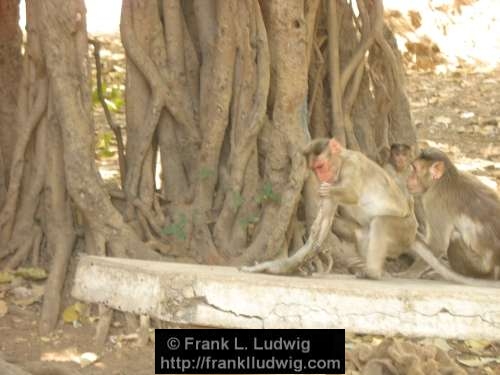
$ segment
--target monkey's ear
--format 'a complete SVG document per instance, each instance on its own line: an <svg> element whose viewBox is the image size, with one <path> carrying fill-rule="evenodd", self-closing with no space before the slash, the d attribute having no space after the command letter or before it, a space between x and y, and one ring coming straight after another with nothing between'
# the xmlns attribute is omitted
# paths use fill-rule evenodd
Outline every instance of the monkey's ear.
<svg viewBox="0 0 500 375"><path fill-rule="evenodd" d="M443 161L437 161L433 163L432 164L429 169L430 173L431 176L433 180L437 180L441 178L443 175L445 171L445 166Z"/></svg>
<svg viewBox="0 0 500 375"><path fill-rule="evenodd" d="M340 153L343 147L342 146L335 138L331 138L329 142L329 147L332 154L336 154Z"/></svg>

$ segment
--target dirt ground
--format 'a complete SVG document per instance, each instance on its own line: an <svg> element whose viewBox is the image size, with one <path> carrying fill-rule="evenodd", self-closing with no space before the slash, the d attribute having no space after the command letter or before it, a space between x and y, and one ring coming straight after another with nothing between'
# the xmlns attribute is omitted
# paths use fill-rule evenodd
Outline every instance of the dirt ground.
<svg viewBox="0 0 500 375"><path fill-rule="evenodd" d="M444 150L450 154L461 169L468 170L482 178L485 183L500 191L500 68L479 71L469 66L439 74L428 71L409 70L407 74L407 84L411 105L413 120L417 127L419 139ZM0 354L8 361L21 364L34 361L45 360L65 362L68 367L79 370L81 374L149 375L154 373L154 344L150 343L145 347L139 347L133 336L127 336L123 316L116 314L107 344L97 361L82 368L81 353L96 351L92 339L96 322L92 318L78 326L61 322L57 331L49 337L39 337L37 330L37 320L40 308L39 297L33 291L38 290L43 283L23 281L19 279L14 284L0 284ZM451 358L470 374L500 374L500 342L462 341L435 339L408 339L407 341L436 346L448 353ZM119 80L123 75L123 54L115 49L119 43L116 39L104 45L114 52L104 52L104 80ZM371 336L347 334L346 352L363 344L374 347L381 343L384 338ZM113 177L113 163L105 156L97 155L101 170ZM101 111L96 108L96 121L99 129L107 127ZM124 122L123 112L114 115L116 120L123 126ZM67 299L65 306L75 302Z"/></svg>
<svg viewBox="0 0 500 375"><path fill-rule="evenodd" d="M500 68L487 73L481 73L463 69L452 73L439 75L431 73L408 72L408 93L410 97L413 119L417 129L419 139L440 148L450 154L459 167L479 176L484 177L483 181L498 191L500 184L500 116Z"/></svg>

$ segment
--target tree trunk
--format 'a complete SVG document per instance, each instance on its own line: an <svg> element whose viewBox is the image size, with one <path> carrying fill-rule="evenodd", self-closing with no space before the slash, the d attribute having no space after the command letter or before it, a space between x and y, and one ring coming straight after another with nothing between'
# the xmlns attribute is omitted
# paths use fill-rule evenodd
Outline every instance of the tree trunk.
<svg viewBox="0 0 500 375"><path fill-rule="evenodd" d="M0 210L5 202L7 189L9 184L9 175L12 162L13 146L15 143L15 111L19 86L19 77L21 73L21 48L22 36L21 31L18 25L19 19L19 0L5 0L0 2L0 48Z"/></svg>
<svg viewBox="0 0 500 375"><path fill-rule="evenodd" d="M76 233L81 233L88 253L103 255L240 265L285 256L302 247L318 210L317 183L308 172L300 150L312 136L337 137L351 149L358 149L382 163L391 143L415 143L400 61L391 33L384 27L382 0L357 0L358 13L347 0L163 0L159 1L123 0L120 30L126 54L126 121L127 139L122 188L112 196L124 202L121 210L114 206L101 180L94 159L94 126L91 110L88 50L83 0L27 0L28 35L21 70L20 57L20 35L17 25L17 0L1 1L0 39L0 262L11 269L27 262L51 267L42 311L41 330L45 333L56 326L68 262L78 241ZM354 253L328 229L324 243L339 269L350 263ZM105 338L113 312L101 306L102 318L97 331L101 341ZM162 186L155 186L156 167L161 167ZM15 148L11 148L14 128L16 132Z"/></svg>

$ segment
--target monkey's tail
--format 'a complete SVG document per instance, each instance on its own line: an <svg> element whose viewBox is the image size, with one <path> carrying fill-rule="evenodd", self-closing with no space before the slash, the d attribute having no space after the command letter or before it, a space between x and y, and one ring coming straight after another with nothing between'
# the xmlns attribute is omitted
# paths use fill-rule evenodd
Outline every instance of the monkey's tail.
<svg viewBox="0 0 500 375"><path fill-rule="evenodd" d="M434 269L438 273L446 280L448 281L466 285L489 288L500 288L500 283L492 280L484 280L467 277L459 274L450 269L443 264L439 260L426 245L419 240L417 240L412 246L412 250Z"/></svg>

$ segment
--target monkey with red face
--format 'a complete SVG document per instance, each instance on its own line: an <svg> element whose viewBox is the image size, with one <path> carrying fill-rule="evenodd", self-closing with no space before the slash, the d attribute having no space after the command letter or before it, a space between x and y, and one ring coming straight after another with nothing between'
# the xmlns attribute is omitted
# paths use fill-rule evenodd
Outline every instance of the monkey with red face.
<svg viewBox="0 0 500 375"><path fill-rule="evenodd" d="M355 234L358 251L365 260L365 267L360 276L376 279L382 278L386 257L397 257L402 254L413 251L443 277L447 280L465 284L500 288L500 283L489 282L470 278L457 274L442 264L422 241L416 240L417 222L409 201L405 195L383 168L359 152L346 149L335 139L318 139L310 142L303 151L311 168L321 182L319 194L326 203L324 211L330 214L329 219L320 213L312 227L310 236L304 247L296 251L301 256L266 262L250 267L243 267L242 270L249 272L281 273L300 263L296 259L302 260L317 252L326 231L330 230L334 213L331 208L337 204L343 207L356 222Z"/></svg>
<svg viewBox="0 0 500 375"><path fill-rule="evenodd" d="M458 171L446 154L437 149L430 148L422 151L412 164L412 172L408 178L407 185L409 192L422 197L426 224L426 237L424 241L436 255L447 254L450 265L454 270L464 275L476 277L498 279L500 275L500 199L494 191L483 184L475 177Z"/></svg>
<svg viewBox="0 0 500 375"><path fill-rule="evenodd" d="M358 225L355 234L358 251L366 261L365 269L362 275L371 278L378 279L382 277L384 262L387 257L396 257L405 252L411 245L415 239L417 224L408 200L403 192L381 167L361 153L343 148L335 139L321 139L311 142L304 152L308 157L310 166L315 172L321 182L319 193L321 197L329 197L335 202L341 205L351 218L355 219Z"/></svg>

